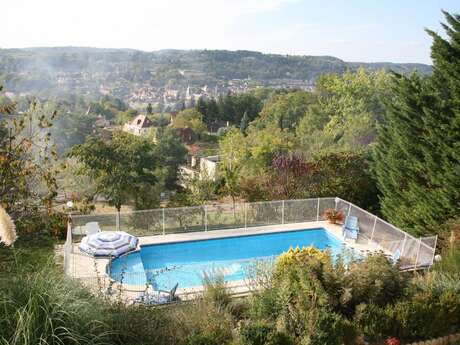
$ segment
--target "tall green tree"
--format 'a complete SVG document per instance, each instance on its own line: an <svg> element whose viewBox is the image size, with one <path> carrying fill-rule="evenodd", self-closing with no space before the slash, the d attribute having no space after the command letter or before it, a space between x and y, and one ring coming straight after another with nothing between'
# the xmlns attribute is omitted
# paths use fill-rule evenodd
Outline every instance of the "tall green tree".
<svg viewBox="0 0 460 345"><path fill-rule="evenodd" d="M221 189L222 193L230 196L232 200L233 211L233 215L235 218L236 214L235 209L236 199L240 194L241 190L240 189L240 167L235 164L233 165L227 165L220 169L222 175L223 181L223 185Z"/></svg>
<svg viewBox="0 0 460 345"><path fill-rule="evenodd" d="M61 155L69 148L76 145L81 144L85 141L86 136L92 134L95 129L94 124L97 118L92 114L62 112L60 116L58 116L51 130L52 135L58 154Z"/></svg>
<svg viewBox="0 0 460 345"><path fill-rule="evenodd" d="M199 135L203 134L207 130L206 126L203 121L203 117L201 113L195 109L191 108L190 109L186 109L178 113L175 118L173 123L173 127L178 128L184 128L188 127L192 129L195 133Z"/></svg>
<svg viewBox="0 0 460 345"><path fill-rule="evenodd" d="M275 125L282 129L294 130L308 109L315 101L315 97L311 92L298 90L277 95L265 104L260 113L259 118L256 122L259 127L265 127L269 125Z"/></svg>
<svg viewBox="0 0 460 345"><path fill-rule="evenodd" d="M196 105L195 106L196 110L202 114L203 121L205 122L209 121L208 115L207 113L208 109L207 108L207 104L203 98L199 98Z"/></svg>
<svg viewBox="0 0 460 345"><path fill-rule="evenodd" d="M173 190L177 188L178 174L178 167L182 164L186 163L187 159L187 149L182 143L180 139L176 134L175 131L170 128L166 128L158 134L158 140L154 150L159 164L158 169L160 169L164 187L169 190Z"/></svg>
<svg viewBox="0 0 460 345"><path fill-rule="evenodd" d="M434 210L430 207L424 209L423 200L429 197L427 188L429 184L425 163L425 159L422 146L427 146L425 125L423 124L425 103L423 94L427 95L429 81L415 74L408 78L400 75L395 76L392 88L394 92L394 98L386 104L387 110L384 121L378 130L378 137L374 152L374 167L379 189L382 194L381 203L381 209L386 218L396 225L411 230L415 233L423 233L423 223ZM417 224L422 227L416 230Z"/></svg>
<svg viewBox="0 0 460 345"><path fill-rule="evenodd" d="M70 151L69 155L78 159L83 164L78 173L88 175L94 179L96 187L97 194L104 196L111 205L115 206L119 213L122 205L131 202L138 204L146 204L142 198L148 197L151 189L156 183L155 169L158 163L154 145L151 141L122 132L114 133L113 139L108 143L99 138L90 137L84 144L76 146Z"/></svg>
<svg viewBox="0 0 460 345"><path fill-rule="evenodd" d="M378 140L375 150L375 171L379 188L382 194L381 203L382 212L391 222L418 235L437 232L440 224L460 213L460 125L460 16L445 13L447 24L443 25L447 35L446 39L431 31L427 31L433 37L432 54L434 65L432 77L425 79L415 75L408 77L396 76L393 83L394 97L386 103L386 113L384 121L378 132Z"/></svg>
<svg viewBox="0 0 460 345"><path fill-rule="evenodd" d="M384 112L381 99L391 97L391 90L389 86L390 74L383 71L369 72L360 69L355 72L348 71L341 75L324 75L318 78L315 91L316 101L308 108L304 117L300 120L296 130L298 142L304 152L313 153L324 151L358 150L367 146L375 140L376 134L376 124L380 122Z"/></svg>
<svg viewBox="0 0 460 345"><path fill-rule="evenodd" d="M146 108L146 113L149 115L153 114L153 108L151 103L148 103L147 107Z"/></svg>

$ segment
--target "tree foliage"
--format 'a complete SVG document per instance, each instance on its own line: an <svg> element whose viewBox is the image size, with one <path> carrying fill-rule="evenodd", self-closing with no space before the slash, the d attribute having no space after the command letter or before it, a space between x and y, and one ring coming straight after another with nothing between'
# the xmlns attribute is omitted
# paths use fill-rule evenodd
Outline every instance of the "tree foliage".
<svg viewBox="0 0 460 345"><path fill-rule="evenodd" d="M342 75L324 75L318 79L315 91L316 102L309 107L296 130L299 145L304 151L309 152L343 150L354 150L364 148L375 140L376 132L376 124L380 122L384 112L381 100L391 98L389 83L390 77L388 73L381 71L367 73L362 68L355 73L348 71Z"/></svg>
<svg viewBox="0 0 460 345"><path fill-rule="evenodd" d="M307 159L295 154L280 155L273 159L268 175L264 177L258 177L252 191L246 182L244 191L255 199L254 193L268 200L293 199L337 196L348 200L363 207L374 210L378 207L378 199L376 185L369 168L369 158L364 152L340 152L338 153L328 153Z"/></svg>
<svg viewBox="0 0 460 345"><path fill-rule="evenodd" d="M207 101L202 99L199 100L196 105L196 110L200 112L203 116L203 121L207 124L211 124L217 121L227 121L231 124L236 125L240 125L242 122L244 117L247 116L244 122L246 127L253 120L257 117L262 108L263 102L267 96L267 92L258 92L253 91L235 95L231 94L219 97L217 100L213 98Z"/></svg>
<svg viewBox="0 0 460 345"><path fill-rule="evenodd" d="M311 92L305 91L296 91L279 94L274 96L266 103L261 111L256 125L265 127L268 124L275 125L282 129L294 130L304 116L308 109L315 101L315 97Z"/></svg>
<svg viewBox="0 0 460 345"><path fill-rule="evenodd" d="M51 136L49 130L57 114L56 112L47 113L40 102L33 100L27 112L21 115L15 114L15 104L11 102L0 105L0 202L16 223L19 232L32 232L38 229L46 219L42 216L52 214L52 202L56 194L56 167L54 163L57 156L55 149L51 142Z"/></svg>
<svg viewBox="0 0 460 345"><path fill-rule="evenodd" d="M447 36L446 40L432 31L428 31L433 38L432 53L434 65L432 77L426 78L415 75L408 77L396 75L393 82L394 97L387 102L385 120L379 131L378 141L375 151L375 169L379 188L382 193L381 205L383 214L393 223L411 231L416 235L437 232L439 225L459 213L460 193L460 81L460 49L458 45L460 38L460 16L444 13L448 24L444 25Z"/></svg>
<svg viewBox="0 0 460 345"><path fill-rule="evenodd" d="M186 163L187 157L187 150L175 133L172 129L166 127L166 129L159 131L154 151L155 156L158 158L158 168L156 168L162 172L157 174L162 176L160 180L166 189L173 190L177 188L178 172L179 165Z"/></svg>
<svg viewBox="0 0 460 345"><path fill-rule="evenodd" d="M206 126L203 121L203 117L201 113L195 109L191 108L190 109L186 109L178 113L174 119L173 124L175 128L188 128L192 129L195 133L199 135L203 134L207 130Z"/></svg>
<svg viewBox="0 0 460 345"><path fill-rule="evenodd" d="M95 180L97 193L105 197L110 204L116 207L119 212L122 205L133 201L137 204L142 203L144 198L150 198L152 189L158 181L155 172L158 162L155 152L155 148L151 141L122 132L114 133L113 139L108 143L98 138L91 137L83 144L76 146L71 150L69 155L78 159L84 165L78 173L90 175ZM154 198L153 203L158 198Z"/></svg>

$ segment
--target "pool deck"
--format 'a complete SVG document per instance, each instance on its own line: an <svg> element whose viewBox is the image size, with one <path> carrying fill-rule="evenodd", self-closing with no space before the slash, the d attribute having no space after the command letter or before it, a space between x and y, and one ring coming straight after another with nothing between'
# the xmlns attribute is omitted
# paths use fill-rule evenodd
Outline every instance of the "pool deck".
<svg viewBox="0 0 460 345"><path fill-rule="evenodd" d="M363 255L373 252L380 251L385 251L380 247L364 238L360 237L356 242L351 240L343 241L341 234L341 225L337 225L325 221L309 222L286 224L282 224L244 228L182 233L140 237L138 246L143 245L192 241L250 235L262 234L296 230L314 229L323 228L333 235L348 248L350 248ZM99 288L109 286L110 280L106 273L106 267L110 260L103 258L94 258L80 252L77 243L73 245L73 255L71 253L70 268L73 273L73 277L79 279L84 283L91 285L97 283ZM237 281L228 283L228 287L236 294L241 294L249 292L251 288L246 281ZM194 295L202 290L201 288L192 288L182 289L178 288L178 295L186 296L190 296ZM125 286L128 295L145 290L145 286Z"/></svg>

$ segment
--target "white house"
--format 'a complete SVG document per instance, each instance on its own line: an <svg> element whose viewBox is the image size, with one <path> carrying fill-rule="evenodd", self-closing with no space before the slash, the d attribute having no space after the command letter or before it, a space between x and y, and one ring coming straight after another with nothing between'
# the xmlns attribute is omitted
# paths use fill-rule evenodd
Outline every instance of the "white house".
<svg viewBox="0 0 460 345"><path fill-rule="evenodd" d="M187 179L188 178L211 179L214 182L217 178L217 166L219 162L219 155L210 156L199 158L192 156L191 160L189 165L183 165L179 167L179 172L182 177L182 184L185 188Z"/></svg>
<svg viewBox="0 0 460 345"><path fill-rule="evenodd" d="M147 115L137 115L131 122L124 124L123 129L123 131L139 136L146 135L150 130L150 129L153 125L153 123L145 116Z"/></svg>
<svg viewBox="0 0 460 345"><path fill-rule="evenodd" d="M200 176L205 177L205 176L213 180L214 181L216 180L217 172L217 165L219 161L219 156L217 155L213 155L215 156L210 156L204 157L200 159Z"/></svg>

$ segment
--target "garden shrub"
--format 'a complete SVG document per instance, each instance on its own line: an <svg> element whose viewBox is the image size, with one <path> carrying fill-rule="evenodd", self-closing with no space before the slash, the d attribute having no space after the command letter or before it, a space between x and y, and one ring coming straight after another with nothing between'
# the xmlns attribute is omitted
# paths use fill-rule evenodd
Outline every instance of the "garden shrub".
<svg viewBox="0 0 460 345"><path fill-rule="evenodd" d="M374 304L382 306L393 302L402 296L404 289L407 285L407 281L396 266L392 265L385 256L378 254L374 254L366 257L361 261L354 261L350 263L348 273L345 277L344 286L350 293L346 304L346 308L345 312L349 315L353 315L356 306L361 303Z"/></svg>
<svg viewBox="0 0 460 345"><path fill-rule="evenodd" d="M277 260L275 274L275 285L280 286L284 285L294 299L302 295L313 301L316 306L318 303L335 309L342 301L344 268L340 259L335 262L328 251L320 251L312 247L301 248L291 249L287 252L281 255ZM307 302L303 299L302 303Z"/></svg>
<svg viewBox="0 0 460 345"><path fill-rule="evenodd" d="M192 303L173 307L169 310L169 314L175 327L173 336L184 341L193 335L199 335L205 338L215 339L220 344L227 344L232 338L232 331L235 326L234 321L230 313L225 308L217 307L212 303L210 303L204 299Z"/></svg>
<svg viewBox="0 0 460 345"><path fill-rule="evenodd" d="M274 327L265 322L257 321L251 322L253 323L246 324L241 327L240 332L241 338L244 345L265 345L269 339L269 335L274 331Z"/></svg>
<svg viewBox="0 0 460 345"><path fill-rule="evenodd" d="M460 329L460 296L449 291L446 291L437 296L430 292L421 292L411 297L410 299L397 302L391 309L391 317L394 321L394 333L401 338L409 341L416 340L424 340L456 332Z"/></svg>
<svg viewBox="0 0 460 345"><path fill-rule="evenodd" d="M294 345L295 343L293 338L286 334L282 332L275 332L270 335L270 336L268 340L267 345Z"/></svg>
<svg viewBox="0 0 460 345"><path fill-rule="evenodd" d="M392 324L387 312L384 307L382 307L372 304L361 304L356 307L355 315L353 321L359 332L370 342L378 342L383 340L392 334L389 328Z"/></svg>
<svg viewBox="0 0 460 345"><path fill-rule="evenodd" d="M248 302L246 298L234 298L227 307L229 312L233 317L234 319L239 320L246 318L249 316L249 306Z"/></svg>
<svg viewBox="0 0 460 345"><path fill-rule="evenodd" d="M215 274L213 275L205 275L203 279L204 292L203 297L205 301L219 308L225 308L231 303L231 298L226 287L225 277L221 274Z"/></svg>
<svg viewBox="0 0 460 345"><path fill-rule="evenodd" d="M223 345L215 339L208 335L198 334L193 334L189 336L188 336L183 344L186 345Z"/></svg>
<svg viewBox="0 0 460 345"><path fill-rule="evenodd" d="M288 292L284 292L279 288L271 287L273 288L268 288L256 293L250 297L250 303L249 314L251 318L256 320L265 319L269 320L274 321L278 318L281 308L289 302L289 296Z"/></svg>
<svg viewBox="0 0 460 345"><path fill-rule="evenodd" d="M259 321L246 324L241 327L240 332L241 341L243 345L294 345L294 341L291 337L286 334L282 332L277 331L274 326L265 322Z"/></svg>
<svg viewBox="0 0 460 345"><path fill-rule="evenodd" d="M329 261L329 255L325 252L321 251L317 249L312 246L300 248L296 247L294 250L292 247L287 251L278 256L276 260L276 271L279 275L292 267L292 266L303 265L312 259L315 259L322 262L326 262Z"/></svg>
<svg viewBox="0 0 460 345"><path fill-rule="evenodd" d="M320 308L309 315L314 319L305 320L309 326L306 330L301 339L301 345L342 345L347 340L354 338L354 332L350 323L340 315L324 308Z"/></svg>
<svg viewBox="0 0 460 345"><path fill-rule="evenodd" d="M165 308L153 308L150 306L137 305L131 306L127 306L121 303L109 305L106 312L110 319L109 324L112 330L116 330L112 337L113 343L127 345L148 345L152 344L159 345L173 345L180 343L180 338L175 336L177 324L170 316L171 311L169 307Z"/></svg>
<svg viewBox="0 0 460 345"><path fill-rule="evenodd" d="M460 295L460 274L452 273L446 273L438 271L432 271L424 274L415 276L411 281L411 283L408 287L407 292L408 295L413 295L418 292L425 291L429 291L435 294L439 294L445 291L451 291L452 293Z"/></svg>

